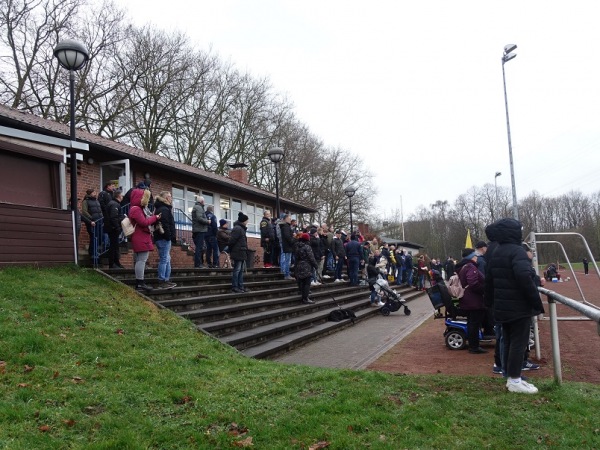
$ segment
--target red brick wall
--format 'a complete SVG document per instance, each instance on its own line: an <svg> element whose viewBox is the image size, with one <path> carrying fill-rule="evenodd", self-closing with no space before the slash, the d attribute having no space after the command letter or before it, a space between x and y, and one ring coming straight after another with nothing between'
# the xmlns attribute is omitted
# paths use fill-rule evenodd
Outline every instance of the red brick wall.
<svg viewBox="0 0 600 450"><path fill-rule="evenodd" d="M94 188L99 192L102 190L100 177L100 166L97 161L92 164L87 164L87 158L84 154L84 162L78 162L78 197L80 200L84 198L86 189ZM174 181L171 176L167 177L161 177L159 171L147 169L142 166L136 170L132 170L134 175L134 185L144 179L144 174L149 171L151 178L151 191L155 197L162 191L172 191L172 185ZM172 250L172 267L193 267L193 256L186 255L186 252L177 247ZM248 242L249 248L256 250L255 257L255 266L262 266L263 260L262 250L260 247L260 239L248 236ZM89 245L89 237L84 225L80 229L79 242L80 253L86 253ZM128 255L122 255L123 264L127 267L132 267L133 263L133 253L130 251ZM150 253L149 262L154 268L158 263L158 253L155 251ZM67 181L67 202L70 197L70 183ZM67 170L67 180L70 180L69 170Z"/></svg>
<svg viewBox="0 0 600 450"><path fill-rule="evenodd" d="M193 254L190 250L189 254L178 245L172 247L171 254L171 264L172 268L190 268L194 266L194 259ZM248 240L248 244L249 248L256 250L254 261L254 267L263 267L263 255L262 248L260 248L260 239L249 237ZM120 260L121 264L127 268L133 268L133 251L129 250L128 254L121 254ZM156 249L149 254L148 263L151 267L157 267L158 263L158 252Z"/></svg>

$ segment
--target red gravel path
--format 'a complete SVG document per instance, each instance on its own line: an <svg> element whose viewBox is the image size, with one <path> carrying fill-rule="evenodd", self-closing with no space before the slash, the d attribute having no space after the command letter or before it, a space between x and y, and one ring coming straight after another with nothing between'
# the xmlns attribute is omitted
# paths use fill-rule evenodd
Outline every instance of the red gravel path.
<svg viewBox="0 0 600 450"><path fill-rule="evenodd" d="M496 376L491 371L493 364L493 344L487 346L488 354L470 354L465 350L459 351L446 349L443 334L445 327L442 319L428 319L410 335L368 367L368 369L393 373L414 374L485 375ZM559 343L562 362L562 373L564 381L582 381L600 384L600 338L595 321L558 321ZM543 366L540 370L528 372L526 376L550 378L554 376L552 364L552 352L550 334L550 322L542 319L539 323L541 350L541 359L536 361L533 349L529 358ZM597 274L591 272L587 277L582 273L577 273L578 279L587 301L600 307L600 279ZM571 273L563 270L563 277L571 276L571 280L560 283L547 283L545 287L562 295L581 301L581 296ZM578 312L558 304L558 317L582 317ZM547 318L549 312L547 303L543 297Z"/></svg>

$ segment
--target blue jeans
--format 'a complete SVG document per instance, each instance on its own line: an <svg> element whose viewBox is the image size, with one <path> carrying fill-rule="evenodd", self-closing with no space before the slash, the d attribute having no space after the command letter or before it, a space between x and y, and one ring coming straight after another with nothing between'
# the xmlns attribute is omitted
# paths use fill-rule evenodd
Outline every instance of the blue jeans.
<svg viewBox="0 0 600 450"><path fill-rule="evenodd" d="M399 266L398 271L397 282L398 284L402 284L404 282L403 277L404 279L404 272L405 270L403 266Z"/></svg>
<svg viewBox="0 0 600 450"><path fill-rule="evenodd" d="M413 278L413 272L412 268L406 268L407 275L407 279L406 281L409 286L412 286Z"/></svg>
<svg viewBox="0 0 600 450"><path fill-rule="evenodd" d="M289 277L290 275L290 269L291 259L292 253L283 253L282 251L280 258L280 269L282 273L283 273L285 277Z"/></svg>
<svg viewBox="0 0 600 450"><path fill-rule="evenodd" d="M424 274L420 274L418 278L418 286L416 286L420 289L423 289L425 284L425 276Z"/></svg>
<svg viewBox="0 0 600 450"><path fill-rule="evenodd" d="M172 243L169 240L159 239L155 242L159 254L158 271L158 275L159 281L168 281L170 277L171 269L171 259L170 252Z"/></svg>
<svg viewBox="0 0 600 450"><path fill-rule="evenodd" d="M216 236L205 236L206 248L206 261L208 266L219 266L219 252L217 240Z"/></svg>
<svg viewBox="0 0 600 450"><path fill-rule="evenodd" d="M195 248L194 261L194 267L201 267L203 266L202 262L202 258L205 240L206 232L196 232L192 234Z"/></svg>
<svg viewBox="0 0 600 450"><path fill-rule="evenodd" d="M360 261L359 257L350 257L348 260L348 268L350 283L350 285L355 286L359 285L358 284L358 273Z"/></svg>
<svg viewBox="0 0 600 450"><path fill-rule="evenodd" d="M243 273L244 271L246 260L235 260L233 261L232 284L232 288L243 289L244 287Z"/></svg>

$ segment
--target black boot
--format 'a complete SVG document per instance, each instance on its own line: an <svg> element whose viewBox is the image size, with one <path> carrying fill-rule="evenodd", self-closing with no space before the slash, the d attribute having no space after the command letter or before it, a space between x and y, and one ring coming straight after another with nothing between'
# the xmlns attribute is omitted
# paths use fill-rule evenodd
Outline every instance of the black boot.
<svg viewBox="0 0 600 450"><path fill-rule="evenodd" d="M136 280L136 288L134 288L138 291L145 292L153 290L153 288L145 284L144 280Z"/></svg>

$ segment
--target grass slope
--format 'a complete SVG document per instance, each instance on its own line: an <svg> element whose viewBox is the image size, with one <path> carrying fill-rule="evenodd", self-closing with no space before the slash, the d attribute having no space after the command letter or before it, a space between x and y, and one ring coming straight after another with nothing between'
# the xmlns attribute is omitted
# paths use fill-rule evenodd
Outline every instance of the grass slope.
<svg viewBox="0 0 600 450"><path fill-rule="evenodd" d="M600 448L600 432L596 414L600 405L600 386L570 382L559 387L548 381L539 382L540 394L533 396L508 395L501 380L487 377L395 376L376 372L326 369L287 365L247 359L221 343L196 331L192 324L139 298L131 289L112 283L93 271L74 268L37 269L29 268L9 268L0 271L0 375L0 449L131 449L224 448L295 449L321 448L338 449L413 449Z"/></svg>

